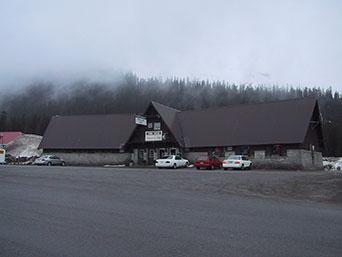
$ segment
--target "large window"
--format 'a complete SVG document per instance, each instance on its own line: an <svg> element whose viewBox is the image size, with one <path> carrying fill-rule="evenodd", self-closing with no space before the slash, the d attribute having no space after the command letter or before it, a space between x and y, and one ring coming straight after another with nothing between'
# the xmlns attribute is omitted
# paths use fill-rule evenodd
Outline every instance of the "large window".
<svg viewBox="0 0 342 257"><path fill-rule="evenodd" d="M273 155L286 156L286 150L284 146L282 145L273 145L273 153L272 153Z"/></svg>
<svg viewBox="0 0 342 257"><path fill-rule="evenodd" d="M159 122L155 122L154 125L154 130L160 130L161 128L161 123Z"/></svg>
<svg viewBox="0 0 342 257"><path fill-rule="evenodd" d="M266 146L266 154L265 152L266 157L277 156L286 156L287 154L286 147L283 146L285 145L281 145L277 144L278 145L272 145Z"/></svg>

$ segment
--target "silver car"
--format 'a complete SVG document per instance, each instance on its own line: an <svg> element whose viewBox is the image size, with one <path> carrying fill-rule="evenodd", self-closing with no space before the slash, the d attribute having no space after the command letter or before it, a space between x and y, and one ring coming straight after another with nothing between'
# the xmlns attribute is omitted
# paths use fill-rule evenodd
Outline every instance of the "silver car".
<svg viewBox="0 0 342 257"><path fill-rule="evenodd" d="M58 157L59 156L53 155L42 155L42 156L36 159L33 163L35 165L48 165L46 166L59 165L63 166L65 165L65 161Z"/></svg>

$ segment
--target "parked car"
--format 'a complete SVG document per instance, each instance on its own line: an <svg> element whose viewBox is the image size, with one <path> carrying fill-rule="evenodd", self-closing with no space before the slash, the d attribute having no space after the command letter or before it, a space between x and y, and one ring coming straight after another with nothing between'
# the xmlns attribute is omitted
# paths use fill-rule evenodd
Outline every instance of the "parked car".
<svg viewBox="0 0 342 257"><path fill-rule="evenodd" d="M228 170L229 168L234 169L234 168L245 169L251 169L252 163L248 158L242 155L232 155L222 162L222 168L223 166L224 170Z"/></svg>
<svg viewBox="0 0 342 257"><path fill-rule="evenodd" d="M337 161L335 164L335 168L334 166L335 170L339 170L338 171L342 170L342 160L339 160L341 161Z"/></svg>
<svg viewBox="0 0 342 257"><path fill-rule="evenodd" d="M219 170L222 166L222 161L216 157L214 155L213 157L203 156L204 157L200 157L194 162L194 166L198 169L203 168L209 169L213 169L218 168Z"/></svg>
<svg viewBox="0 0 342 257"><path fill-rule="evenodd" d="M55 155L42 155L42 156L36 159L33 163L33 165L48 165L46 166L59 165L63 166L65 165L65 161L57 156Z"/></svg>
<svg viewBox="0 0 342 257"><path fill-rule="evenodd" d="M159 159L155 160L155 166L159 168L175 168L175 169L179 167L186 167L189 165L189 161L177 155L168 155L170 156L165 156Z"/></svg>

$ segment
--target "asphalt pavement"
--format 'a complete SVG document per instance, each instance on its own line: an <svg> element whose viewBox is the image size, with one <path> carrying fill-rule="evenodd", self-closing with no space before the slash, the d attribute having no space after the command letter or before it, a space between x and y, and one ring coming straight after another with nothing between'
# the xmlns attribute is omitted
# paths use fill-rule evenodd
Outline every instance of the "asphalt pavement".
<svg viewBox="0 0 342 257"><path fill-rule="evenodd" d="M164 256L168 257L181 256L188 257L211 256L278 256L342 256L342 208L340 204L277 196L252 194L242 193L248 191L248 186L243 187L245 181L252 185L265 181L269 184L304 177L302 172L203 172L199 171L114 168L68 167L36 167L0 166L0 257L26 256L39 257L113 256L142 257ZM314 172L314 176L322 175Z"/></svg>

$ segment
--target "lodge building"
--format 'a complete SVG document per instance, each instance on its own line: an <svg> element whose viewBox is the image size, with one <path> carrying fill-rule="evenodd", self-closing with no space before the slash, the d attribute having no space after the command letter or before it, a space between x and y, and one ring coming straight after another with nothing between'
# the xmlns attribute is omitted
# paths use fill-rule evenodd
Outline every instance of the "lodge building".
<svg viewBox="0 0 342 257"><path fill-rule="evenodd" d="M53 116L44 134L40 147L46 153L53 153L64 159L67 163L75 165L96 165L113 164L152 165L155 159L165 155L174 154L179 154L192 161L203 155L214 154L223 159L232 154L241 154L248 155L256 168L314 169L322 169L322 152L324 147L320 113L317 101L313 98L303 98L298 99L264 103L239 105L187 111L182 111L152 101L143 113L138 116L134 114L94 115L62 116Z"/></svg>

